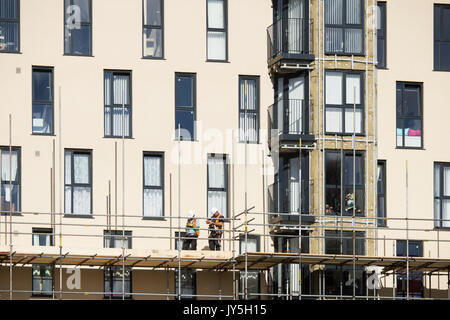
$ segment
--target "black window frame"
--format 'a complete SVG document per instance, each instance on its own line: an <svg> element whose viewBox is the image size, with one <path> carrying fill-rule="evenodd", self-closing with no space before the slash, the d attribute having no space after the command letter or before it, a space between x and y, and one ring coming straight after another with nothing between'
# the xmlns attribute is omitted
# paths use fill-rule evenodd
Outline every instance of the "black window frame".
<svg viewBox="0 0 450 320"><path fill-rule="evenodd" d="M175 86L174 90L175 98L174 96L175 104L175 118L174 116L175 124L175 135L174 140L178 140L185 141L196 141L197 132L196 128L197 116L197 74L193 73L175 72ZM177 93L177 78L192 78L192 107L181 106L177 106L177 101L176 97ZM178 133L177 120L177 116L176 114L178 110L181 111L190 111L194 113L193 130L193 135L188 139L182 135L184 129L182 127L180 133Z"/></svg>
<svg viewBox="0 0 450 320"><path fill-rule="evenodd" d="M446 39L441 36L443 27L443 23L440 23L443 21L442 17L442 13L443 9L450 10L450 4L436 4L435 2L434 7L434 36L433 40L434 48L433 61L434 59L434 71L450 71L450 61L448 61L448 68L441 67L441 62L439 48L442 43L448 44L450 47L450 38ZM448 58L450 60L450 54Z"/></svg>
<svg viewBox="0 0 450 320"><path fill-rule="evenodd" d="M40 244L35 244L34 237L36 235L40 236L39 237L43 236L48 237L46 236L50 237L50 245L48 246L54 246L54 237L53 228L32 228L32 246L40 246ZM46 246L48 245L43 245Z"/></svg>
<svg viewBox="0 0 450 320"><path fill-rule="evenodd" d="M342 230L332 229L334 230L328 229L325 232L325 254L330 254L353 255L353 232L355 235L355 255L366 255L366 245L365 243L366 239L366 235L365 231ZM334 242L334 247L339 247L339 251L333 250L329 250L333 247L330 247L330 242ZM360 241L359 245L358 245L357 241ZM347 246L350 245L350 247Z"/></svg>
<svg viewBox="0 0 450 320"><path fill-rule="evenodd" d="M64 173L66 168L66 163L65 158L66 152L70 152L71 162L71 183L68 185L64 175L64 191L66 187L71 187L71 213L65 212L66 206L66 198L64 195L64 207L65 217L78 217L82 218L87 217L93 217L93 153L92 149L78 149L64 148ZM73 213L73 187L91 187L90 198L90 213L86 214ZM80 154L89 155L89 163L88 167L89 173L89 184L74 184L74 154Z"/></svg>
<svg viewBox="0 0 450 320"><path fill-rule="evenodd" d="M104 123L104 138L122 138L122 135L127 139L133 139L133 105L132 92L133 94L132 85L132 70L120 70L104 69L103 83L104 89L103 99L104 101L104 111L103 115ZM114 75L128 76L128 90L129 88L128 96L129 104L121 105L114 104L114 88L113 79ZM122 134L116 135L113 134L114 130L114 121L113 108L121 108L123 107L129 110L129 135L125 135L123 132L124 128L122 128ZM106 106L106 91L105 82L107 74L109 74L110 80L109 96L110 104ZM105 116L107 108L110 108L110 134L106 134L106 127ZM120 115L123 117L123 114ZM123 118L122 121L123 124Z"/></svg>
<svg viewBox="0 0 450 320"><path fill-rule="evenodd" d="M387 54L387 50L386 46L387 44L386 37L387 27L386 29L387 22L386 24L387 18L387 8L386 1L377 1L377 14L380 14L380 20L381 24L380 28L377 28L377 69L387 69L387 60L386 62ZM380 48L379 44L381 41L383 44L383 51L382 49L383 58L380 63L379 55L380 51L379 47Z"/></svg>
<svg viewBox="0 0 450 320"><path fill-rule="evenodd" d="M382 173L381 174L381 192L378 184L379 180L377 178L377 226L380 227L387 227L387 214L386 203L387 205L386 197L387 193L386 188L387 185L386 180L387 175L386 174L386 160L378 160L377 165L377 169L378 171L378 166L381 166ZM380 209L379 204L381 202L383 202L384 206L384 212L381 213L379 209Z"/></svg>
<svg viewBox="0 0 450 320"><path fill-rule="evenodd" d="M224 13L224 28L209 28L209 23L208 2L210 0L206 0L206 61L209 62L229 62L228 47L228 0L222 0L224 4L223 3ZM224 32L225 34L225 58L224 60L218 59L210 59L208 56L208 32Z"/></svg>
<svg viewBox="0 0 450 320"><path fill-rule="evenodd" d="M160 21L161 21L160 25L152 25L146 24L146 13L144 9L145 7L144 2L149 0L142 0L142 13L143 11L142 20L142 57L145 59L164 59L164 0L157 0L160 1L160 7L161 11L160 16ZM155 56L145 55L145 47L144 43L145 41L144 39L145 31L149 30L153 30L151 29L157 29L161 30L161 56Z"/></svg>
<svg viewBox="0 0 450 320"><path fill-rule="evenodd" d="M133 292L132 285L132 268L125 266L125 272L129 271L129 276L125 277L124 282L129 282L129 289L130 289L129 293L125 292L125 294L120 293L114 294L113 289L113 283L115 278L122 281L122 276L117 277L113 276L117 269L123 274L122 267L121 265L117 266L117 265L104 266L104 299L122 299L123 297L128 300L133 299L132 292ZM109 280L110 284L110 289L108 292L106 289L106 284Z"/></svg>
<svg viewBox="0 0 450 320"><path fill-rule="evenodd" d="M55 110L54 105L54 67L34 66L32 68L32 123L33 119L34 107L36 105L51 105L52 112L51 125L51 132L45 133L34 132L33 127L33 122L32 124L32 135L54 136L54 122L55 118L54 111ZM33 78L34 72L46 72L50 74L50 90L51 92L49 101L34 100L34 95L35 89L33 83L34 83Z"/></svg>
<svg viewBox="0 0 450 320"><path fill-rule="evenodd" d="M21 170L22 172L21 163L21 147L12 146L11 149L12 152L17 152L17 173L16 178L13 182L11 179L12 188L18 185L18 190L19 194L18 199L18 204L19 208L12 211L12 215L21 215L21 211L22 205L21 206L22 196L22 185L21 176L22 178ZM3 204L1 196L2 192L1 187L0 190L0 215L10 215L9 209L4 211ZM0 155L6 153L9 160L9 146L0 146ZM0 187L4 184L9 185L11 181L1 179L1 173L0 176ZM0 161L0 174L2 169L1 165L1 158Z"/></svg>
<svg viewBox="0 0 450 320"><path fill-rule="evenodd" d="M423 117L424 113L423 109L423 83L419 82L397 81L396 84L396 127L395 134L396 142L395 140L396 149L409 149L424 150L424 124ZM404 133L406 128L404 122L406 120L420 120L421 132L421 147L405 146L405 137ZM419 89L419 93L420 97L418 102L419 106L419 116L409 116L405 114L406 105L405 92L405 86L412 87L416 87ZM399 129L397 123L400 119L402 122L402 126L401 128L403 133L402 136L402 146L397 146L397 130ZM401 102L402 106L402 114L399 115L398 108L399 110L399 106L397 105L399 97L398 96L398 91L400 87L402 94Z"/></svg>
<svg viewBox="0 0 450 320"><path fill-rule="evenodd" d="M353 104L347 104L347 75L360 75L360 104L356 104L355 107L356 111L361 110L361 133L355 132L355 136L366 136L365 119L365 95L364 90L365 72L356 70L326 69L325 74L325 134L328 135L353 136L353 132L345 132L345 111L350 109L353 113ZM341 94L342 100L342 105L327 104L326 101L327 100L326 93L327 83L326 78L328 72L333 73L342 73L342 90ZM342 121L341 125L342 127L342 132L337 132L327 131L327 127L326 114L328 108L336 108L341 109L341 113Z"/></svg>
<svg viewBox="0 0 450 320"><path fill-rule="evenodd" d="M164 173L165 171L165 164L164 166L165 152L150 152L144 151L142 160L143 165L142 178L143 189L142 194L142 213L143 219L154 220L164 219L165 215L165 183L164 185L165 177ZM162 190L162 212L161 216L144 216L145 211L145 207L144 194L146 189L158 190ZM145 157L155 157L160 158L160 176L161 180L160 182L160 186L146 186L145 181Z"/></svg>
<svg viewBox="0 0 450 320"><path fill-rule="evenodd" d="M340 186L338 187L333 184L328 184L325 176L325 203L327 203L327 195L326 197L327 189L330 188L339 189L341 193L342 197L340 197L340 208L339 212L334 211L330 213L325 212L325 215L344 216L350 217L354 214L345 214L345 200L346 194L345 189L349 188L353 188L353 181L345 181L346 174L345 173L345 161L348 156L353 162L353 151L349 150L344 150L342 151L330 149L325 149L325 162L328 154L339 154L340 164ZM358 156L361 162L360 164L361 170L361 184L355 183L355 191L360 190L362 191L362 195L361 212L355 212L355 217L364 217L366 214L365 209L365 199L366 195L365 188L365 151L355 151L355 169ZM327 175L327 164L325 163L325 175ZM356 195L354 195L354 202L356 202Z"/></svg>
<svg viewBox="0 0 450 320"><path fill-rule="evenodd" d="M435 219L443 219L442 209L443 205L443 200L450 200L450 196L444 196L444 168L450 168L450 162L434 162L433 175L433 200L434 212L436 212L436 200L439 200L439 208L438 217L435 216L434 228L441 229L450 229L450 227L443 226L444 221ZM436 167L439 167L439 195L436 195L435 186L436 188L435 173ZM445 221L445 223L450 224L450 221Z"/></svg>
<svg viewBox="0 0 450 320"><path fill-rule="evenodd" d="M326 23L324 16L325 36L327 28L333 28L337 29L338 28L342 29L342 33L343 49L341 52L333 51L326 51L326 45L324 42L325 55L350 56L348 55L357 56L365 56L365 35L364 31L365 21L365 3L363 0L359 0L361 4L361 24L347 24L347 9L347 0L343 0L342 18L343 24L330 24ZM362 35L361 39L362 43L361 42L362 53L353 53L345 51L345 43L346 45L345 36L345 29L360 29ZM324 11L326 16L327 1L324 4Z"/></svg>
<svg viewBox="0 0 450 320"><path fill-rule="evenodd" d="M20 24L20 0L15 0L15 4L16 8L15 9L17 14L16 18L0 18L0 22L15 23L17 24L18 36L17 50L1 50L0 48L0 53L21 53L20 50L21 39Z"/></svg>
<svg viewBox="0 0 450 320"><path fill-rule="evenodd" d="M183 280L181 280L181 293L179 290L178 285L179 287L178 275L179 269L177 268L174 273L174 293L180 297L180 300L197 300L197 270L192 268L181 268L181 272L188 272L192 274L192 281L191 285L193 288L194 293L192 297L188 295L184 297L182 296L183 286Z"/></svg>
<svg viewBox="0 0 450 320"><path fill-rule="evenodd" d="M410 271L408 275L405 271L397 271L396 274L397 275L396 280L397 287L396 288L396 297L407 297L406 288L406 282L409 278L409 289L410 287L409 296L412 297L423 297L424 293L423 278L423 271ZM423 246L424 240L405 240L396 240L396 257L406 257L406 246L409 245L409 257L423 257L423 253L424 251ZM418 254L411 254L411 247L415 246L416 244L419 248L418 249ZM420 283L419 291L412 291L415 281ZM401 249L405 249L402 254Z"/></svg>
<svg viewBox="0 0 450 320"><path fill-rule="evenodd" d="M226 204L227 208L226 212L220 212L223 216L225 220L228 219L229 213L229 177L228 172L229 174L229 169L228 154L208 153L207 156L207 184L206 201L207 209L209 206L209 200L208 193L216 191L217 192L226 192ZM211 158L222 158L224 162L224 188L216 188L210 187L209 178L209 165L208 160ZM210 213L208 209L207 217L210 217Z"/></svg>
<svg viewBox="0 0 450 320"><path fill-rule="evenodd" d="M123 233L124 234L125 242L125 247L128 249L132 249L132 231L126 230L124 232L121 230L115 230L109 229L111 230L104 230L103 233L103 248L122 248L120 244L120 247L114 246L115 242L119 240L121 243L122 237ZM108 239L110 244L111 245L107 246Z"/></svg>
<svg viewBox="0 0 450 320"><path fill-rule="evenodd" d="M49 264L33 264L31 270L32 268L32 292L31 296L34 297L52 297L53 295L55 282L54 284L54 266ZM35 280L41 280L39 281L51 280L52 288L52 292L48 292L39 290L35 290L34 285ZM34 275L34 271L37 267L38 268L42 270L47 268L51 270L51 275L50 279L46 278L45 280L46 276L39 275L41 276L36 276Z"/></svg>
<svg viewBox="0 0 450 320"><path fill-rule="evenodd" d="M238 90L239 95L238 118L238 124L239 132L241 132L240 121L241 114L256 114L256 141L250 141L246 133L245 128L242 129L244 137L247 136L247 139L242 139L241 134L239 134L239 142L244 143L259 144L260 140L260 133L259 135L260 127L260 76L239 75L239 86ZM243 107L241 96L241 82L248 80L255 81L256 89L256 110L250 110Z"/></svg>
<svg viewBox="0 0 450 320"><path fill-rule="evenodd" d="M63 37L64 55L68 56L93 57L93 30L92 0L86 0L89 1L89 18L90 22L80 22L80 27L89 27L90 34L89 53L87 54L81 54L72 52L68 52L66 45L66 18L68 5L69 6L73 5L73 0L64 0L63 7L64 12L63 13ZM70 46L73 52L73 36L70 40L71 45Z"/></svg>

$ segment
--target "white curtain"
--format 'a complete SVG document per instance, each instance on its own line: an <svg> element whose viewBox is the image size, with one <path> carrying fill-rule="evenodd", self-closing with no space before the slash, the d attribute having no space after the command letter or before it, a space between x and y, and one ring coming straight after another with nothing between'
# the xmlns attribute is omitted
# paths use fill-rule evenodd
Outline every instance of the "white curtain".
<svg viewBox="0 0 450 320"><path fill-rule="evenodd" d="M122 136L122 117L123 113L125 117L124 126L124 136L130 136L130 119L131 109L126 106L130 104L129 89L129 75L113 75L113 101L111 101L111 81L110 74L108 71L105 75L105 114L105 135ZM112 120L113 131L111 134L111 116ZM112 103L117 107L111 107ZM125 106L124 110L121 106Z"/></svg>
<svg viewBox="0 0 450 320"><path fill-rule="evenodd" d="M10 179L10 170L11 172L11 181L15 181L17 177L18 161L18 156L17 151L12 151L11 154L11 171L10 168L10 156L9 149L7 150L5 149L1 151L1 180L5 181L9 181Z"/></svg>
<svg viewBox="0 0 450 320"><path fill-rule="evenodd" d="M90 214L91 212L91 188L89 187L73 187L73 213L76 214Z"/></svg>
<svg viewBox="0 0 450 320"><path fill-rule="evenodd" d="M72 213L71 206L71 187L65 187L65 213L69 214Z"/></svg>
<svg viewBox="0 0 450 320"><path fill-rule="evenodd" d="M296 100L289 100L289 118L288 129L290 134L296 134L301 132L302 130L302 116L303 104L303 100L299 100L295 99Z"/></svg>
<svg viewBox="0 0 450 320"><path fill-rule="evenodd" d="M122 107L114 107L112 113L113 111L113 133L111 133L115 136L121 136L122 134L122 124L123 126L122 115L126 116L125 117L124 126L125 129L124 134L125 136L129 136L130 132L129 133L130 115L130 109L126 107L125 107L124 111ZM105 122L108 123L108 127L109 129L110 117L110 111L106 111L108 112L105 112Z"/></svg>
<svg viewBox="0 0 450 320"><path fill-rule="evenodd" d="M226 58L226 34L225 32L217 31L208 31L207 35L208 39L207 38L208 48L208 59L213 60L225 60Z"/></svg>
<svg viewBox="0 0 450 320"><path fill-rule="evenodd" d="M161 186L161 158L159 157L151 156L148 156L144 157L144 182L145 186Z"/></svg>
<svg viewBox="0 0 450 320"><path fill-rule="evenodd" d="M290 204L290 209L289 213L294 214L298 214L299 212L299 206L300 202L299 199L299 190L300 184L299 186L299 181L292 180L290 181L289 182Z"/></svg>
<svg viewBox="0 0 450 320"><path fill-rule="evenodd" d="M352 109L347 108L346 110L345 108L345 132L348 133L353 133L353 121L355 121L355 134L362 133L362 127L361 129L362 121L362 110L360 109L356 109L355 112L355 116L354 114L354 110Z"/></svg>
<svg viewBox="0 0 450 320"><path fill-rule="evenodd" d="M74 174L74 183L79 184L88 184L89 182L89 155L80 154L76 154L73 156Z"/></svg>
<svg viewBox="0 0 450 320"><path fill-rule="evenodd" d="M302 40L304 35L303 34L303 25L304 21L302 20L303 16L304 6L304 0L290 0L288 6L288 44L289 53L301 53L303 50L303 44Z"/></svg>
<svg viewBox="0 0 450 320"><path fill-rule="evenodd" d="M450 227L450 200L442 200L442 214L441 219L444 219L448 221L442 221L441 227Z"/></svg>
<svg viewBox="0 0 450 320"><path fill-rule="evenodd" d="M127 75L113 75L113 91L114 97L113 95L114 102L112 102L116 105L129 104L129 76Z"/></svg>
<svg viewBox="0 0 450 320"><path fill-rule="evenodd" d="M224 27L224 1L222 0L208 0L208 27L210 28L223 29Z"/></svg>
<svg viewBox="0 0 450 320"><path fill-rule="evenodd" d="M361 29L346 29L345 32L345 52L358 54L363 52L362 44L363 30Z"/></svg>
<svg viewBox="0 0 450 320"><path fill-rule="evenodd" d="M346 12L347 24L360 24L361 22L361 0L346 0Z"/></svg>
<svg viewBox="0 0 450 320"><path fill-rule="evenodd" d="M343 4L343 0L326 0L325 5L325 24L331 24L340 25L344 22L342 20ZM343 50L343 32L341 28L335 28L327 27L325 31L326 43L326 51L339 52Z"/></svg>
<svg viewBox="0 0 450 320"><path fill-rule="evenodd" d="M326 0L325 5L325 23L328 24L342 24L342 22L343 0Z"/></svg>
<svg viewBox="0 0 450 320"><path fill-rule="evenodd" d="M257 239L248 237L247 240L247 244L248 252L257 252ZM243 238L241 238L240 243L240 250L241 254L247 253L246 252L246 248L245 239Z"/></svg>
<svg viewBox="0 0 450 320"><path fill-rule="evenodd" d="M342 105L342 80L343 76L341 72L327 72L326 75L326 104L338 105Z"/></svg>
<svg viewBox="0 0 450 320"><path fill-rule="evenodd" d="M211 188L225 188L225 162L223 158L208 158L208 165L209 187Z"/></svg>
<svg viewBox="0 0 450 320"><path fill-rule="evenodd" d="M71 184L71 152L67 151L65 153L65 184Z"/></svg>
<svg viewBox="0 0 450 320"><path fill-rule="evenodd" d="M212 216L210 212L213 207L217 208L221 214L225 217L227 212L227 193L223 191L208 191L208 216Z"/></svg>
<svg viewBox="0 0 450 320"><path fill-rule="evenodd" d="M240 123L240 131L239 129L240 135L240 141L244 141L253 142L257 142L257 115L253 113L247 113L241 112L239 121Z"/></svg>
<svg viewBox="0 0 450 320"><path fill-rule="evenodd" d="M361 104L360 89L360 87L361 79L359 74L349 74L347 75L346 76L346 103L349 104Z"/></svg>
<svg viewBox="0 0 450 320"><path fill-rule="evenodd" d="M450 167L443 167L443 183L444 187L443 194L445 196L450 196Z"/></svg>
<svg viewBox="0 0 450 320"><path fill-rule="evenodd" d="M162 216L163 212L163 191L159 189L144 189L144 216L154 216L158 217Z"/></svg>
<svg viewBox="0 0 450 320"><path fill-rule="evenodd" d="M326 131L329 132L342 132L342 112L341 108L335 108L327 107L326 110Z"/></svg>

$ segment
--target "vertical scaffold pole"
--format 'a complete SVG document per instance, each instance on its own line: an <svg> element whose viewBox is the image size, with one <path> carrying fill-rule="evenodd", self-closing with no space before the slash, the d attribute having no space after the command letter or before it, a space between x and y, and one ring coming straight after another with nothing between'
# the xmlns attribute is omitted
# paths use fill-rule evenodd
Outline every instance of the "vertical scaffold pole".
<svg viewBox="0 0 450 320"><path fill-rule="evenodd" d="M125 131L125 116L124 101L122 104L122 300L126 299L125 298L125 230L124 232L125 224L125 141L124 137Z"/></svg>
<svg viewBox="0 0 450 320"><path fill-rule="evenodd" d="M182 125L178 124L178 242L177 246L178 250L178 275L177 279L178 285L178 300L181 300L181 248L182 242L180 241L181 237L181 198L180 194L181 190L181 126Z"/></svg>
<svg viewBox="0 0 450 320"><path fill-rule="evenodd" d="M409 250L409 230L408 211L408 160L406 160L406 213L405 211L406 219L406 253L407 257L406 258L407 274L406 278L407 278L406 282L407 292L407 300L409 300Z"/></svg>
<svg viewBox="0 0 450 320"><path fill-rule="evenodd" d="M12 300L13 296L13 287L12 260L12 213L13 205L12 178L12 117L10 113L9 116L9 196L10 200L9 207L9 225L10 223L9 232L9 241L10 255L9 253L10 259L10 300Z"/></svg>
<svg viewBox="0 0 450 320"><path fill-rule="evenodd" d="M59 254L60 254L59 258L60 262L59 271L59 300L62 300L62 275L63 271L62 266L62 219L63 211L62 204L63 192L64 188L62 180L62 139L62 107L61 98L62 100L61 91L61 87L59 87L59 134L58 140L59 144Z"/></svg>

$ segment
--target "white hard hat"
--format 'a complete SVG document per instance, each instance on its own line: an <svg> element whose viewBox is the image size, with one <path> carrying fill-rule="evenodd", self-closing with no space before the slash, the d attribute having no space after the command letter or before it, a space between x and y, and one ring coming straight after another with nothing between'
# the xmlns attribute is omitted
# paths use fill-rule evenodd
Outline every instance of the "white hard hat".
<svg viewBox="0 0 450 320"><path fill-rule="evenodd" d="M215 207L213 207L210 212L212 214L216 213L217 211L218 213L218 209Z"/></svg>
<svg viewBox="0 0 450 320"><path fill-rule="evenodd" d="M188 215L189 218L193 218L195 215L195 214L194 210L189 210Z"/></svg>

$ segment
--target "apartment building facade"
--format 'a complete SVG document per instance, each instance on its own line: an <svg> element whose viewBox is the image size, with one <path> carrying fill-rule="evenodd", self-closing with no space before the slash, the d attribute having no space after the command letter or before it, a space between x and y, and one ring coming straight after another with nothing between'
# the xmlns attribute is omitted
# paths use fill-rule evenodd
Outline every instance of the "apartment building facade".
<svg viewBox="0 0 450 320"><path fill-rule="evenodd" d="M266 299L447 297L448 285L445 266L450 248L446 231L446 177L449 157L438 121L445 121L445 86L450 56L446 50L450 4L427 1L403 1L341 0L205 1L137 0L132 1L78 0L54 1L0 0L0 137L2 178L0 295L2 299L54 298L77 299L169 299L186 298L207 299L262 298ZM207 218L214 207L225 217L221 251L209 250ZM181 250L188 210L194 211L201 227L197 250ZM399 264L376 268L384 257L408 256L406 273ZM429 270L436 262L429 261L410 271L410 256L439 259L434 276ZM361 256L376 257L373 262L355 263ZM353 256L340 263L330 256Z"/></svg>

